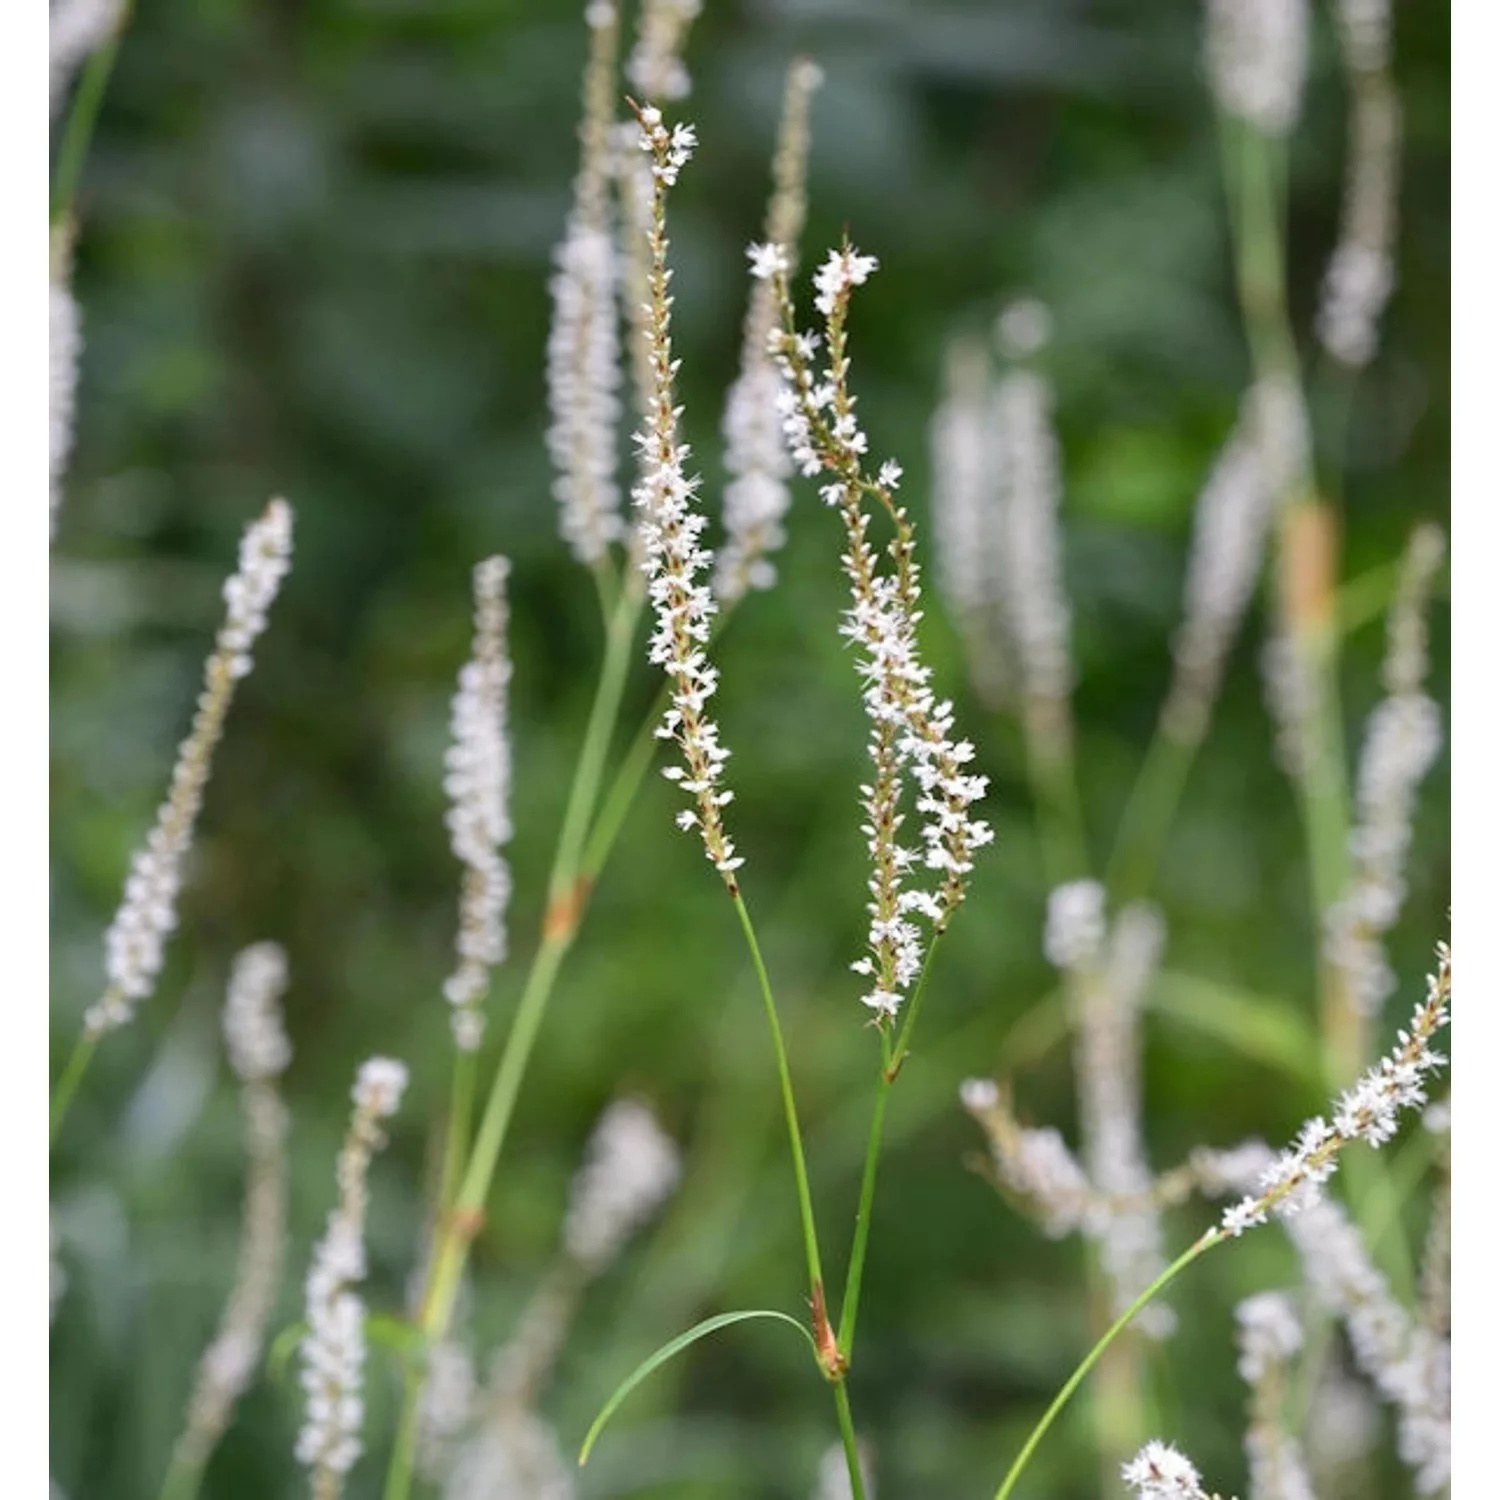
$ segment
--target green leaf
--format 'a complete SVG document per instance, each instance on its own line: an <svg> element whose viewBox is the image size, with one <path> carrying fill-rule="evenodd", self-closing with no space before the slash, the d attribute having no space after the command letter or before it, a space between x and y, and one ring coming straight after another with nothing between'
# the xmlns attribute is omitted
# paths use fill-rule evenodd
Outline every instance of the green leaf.
<svg viewBox="0 0 1500 1500"><path fill-rule="evenodd" d="M628 1395L660 1366L700 1339L720 1329L739 1322L759 1318L780 1321L797 1330L807 1341L816 1361L817 1351L811 1334L803 1324L785 1313L768 1309L750 1309L719 1314L702 1321L659 1348L639 1365L615 1390L595 1419L584 1440L579 1457L580 1466L586 1464L591 1450L606 1424Z"/></svg>
<svg viewBox="0 0 1500 1500"><path fill-rule="evenodd" d="M1160 974L1148 1002L1157 1013L1189 1025L1228 1044L1241 1055L1281 1071L1299 1083L1321 1086L1319 1039L1305 1018L1283 1001L1254 994L1202 977L1167 971Z"/></svg>
<svg viewBox="0 0 1500 1500"><path fill-rule="evenodd" d="M272 1342L267 1353L266 1364L268 1376L273 1383L279 1383L285 1378L287 1366L294 1352L309 1332L309 1326L305 1321L299 1321L282 1330Z"/></svg>

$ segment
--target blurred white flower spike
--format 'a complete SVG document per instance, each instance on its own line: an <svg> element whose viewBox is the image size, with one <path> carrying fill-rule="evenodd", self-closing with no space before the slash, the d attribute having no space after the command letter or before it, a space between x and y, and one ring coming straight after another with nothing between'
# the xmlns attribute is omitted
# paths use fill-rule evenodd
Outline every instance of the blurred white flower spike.
<svg viewBox="0 0 1500 1500"><path fill-rule="evenodd" d="M238 681L251 670L251 649L267 622L267 612L291 564L292 512L284 500L274 499L246 532L240 546L239 569L224 585L226 615L205 668L204 684L189 735L180 746L168 793L144 849L135 854L123 899L106 937L106 989L84 1019L84 1040L93 1041L130 1021L136 1006L151 994L163 963L166 939L176 924L176 905L186 857L190 848L213 758Z"/></svg>
<svg viewBox="0 0 1500 1500"><path fill-rule="evenodd" d="M325 1234L315 1247L306 1285L306 1335L301 1343L302 1383L306 1398L305 1418L296 1447L296 1459L310 1470L314 1500L336 1500L362 1449L365 1306L356 1288L366 1274L364 1231L368 1201L367 1179L372 1157L386 1142L379 1124L397 1111L409 1077L404 1063L376 1056L361 1064L352 1093L355 1110L337 1163L338 1203L330 1214Z"/></svg>
<svg viewBox="0 0 1500 1500"><path fill-rule="evenodd" d="M510 564L499 555L479 564L474 573L475 623L473 654L461 671L452 706L452 743L446 755L445 788L452 802L447 818L454 855L464 867L457 946L458 966L445 984L445 996L454 1008L452 1022L456 1043L463 1051L476 1051L484 1032L483 1003L488 993L491 971L506 955L505 919L513 880L502 851L513 835L510 808L511 762L507 706L511 667L506 641L507 613L505 586Z"/></svg>
<svg viewBox="0 0 1500 1500"><path fill-rule="evenodd" d="M574 1179L564 1230L564 1248L570 1259L593 1276L614 1260L628 1239L675 1190L681 1173L680 1153L646 1106L629 1099L615 1102L604 1112L589 1142L585 1162Z"/></svg>

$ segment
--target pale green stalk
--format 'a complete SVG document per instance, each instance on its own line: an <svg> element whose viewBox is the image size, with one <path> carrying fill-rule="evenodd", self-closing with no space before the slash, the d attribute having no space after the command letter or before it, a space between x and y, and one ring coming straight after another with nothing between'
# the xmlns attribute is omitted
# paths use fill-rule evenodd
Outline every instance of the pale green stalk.
<svg viewBox="0 0 1500 1500"><path fill-rule="evenodd" d="M1287 580L1296 562L1295 547L1331 547L1332 512L1317 495L1311 472L1295 475L1293 492L1277 497L1282 573L1281 604L1291 645L1312 692L1307 771L1296 779L1307 843L1314 906L1318 925L1343 893L1347 876L1349 799L1338 691L1338 630L1332 603L1333 578L1309 580L1314 590L1327 589L1328 597L1288 598ZM1286 304L1281 195L1277 181L1277 145L1254 129L1225 120L1227 174L1236 208L1234 246L1240 297L1255 374L1260 381L1280 379L1291 383L1303 401L1298 357ZM1346 1083L1362 1066L1366 1029L1334 974L1324 969L1320 984L1325 1051L1332 1082Z"/></svg>
<svg viewBox="0 0 1500 1500"><path fill-rule="evenodd" d="M464 1170L460 1175L454 1143L461 1111L453 1110L444 1167L444 1208L438 1219L419 1321L429 1347L447 1334L470 1243L476 1234L523 1078L561 963L575 935L592 879L580 880L580 857L588 822L597 802L604 763L615 728L629 666L634 629L643 599L641 588L628 585L620 591L607 624L605 655L570 791L549 881L542 940L534 956ZM404 1500L410 1491L414 1449L406 1434L414 1433L421 1382L409 1380L388 1474L384 1500ZM461 1104L465 1136L469 1101L458 1098L459 1070L455 1070L455 1106Z"/></svg>
<svg viewBox="0 0 1500 1500"><path fill-rule="evenodd" d="M1167 837L1201 741L1185 742L1167 735L1158 725L1124 810L1105 880L1112 906L1119 907L1144 898L1153 885Z"/></svg>
<svg viewBox="0 0 1500 1500"><path fill-rule="evenodd" d="M55 227L71 214L99 110L132 9L132 0L124 0L114 33L90 54L74 90L64 127L54 173L50 207L50 223Z"/></svg>
<svg viewBox="0 0 1500 1500"><path fill-rule="evenodd" d="M97 1047L97 1039L81 1035L75 1044L67 1064L54 1089L51 1102L49 1148L54 1145L73 1098Z"/></svg>
<svg viewBox="0 0 1500 1500"><path fill-rule="evenodd" d="M833 1387L840 1430L849 1476L853 1500L865 1500L863 1474L859 1459L858 1447L846 1385L841 1381Z"/></svg>
<svg viewBox="0 0 1500 1500"><path fill-rule="evenodd" d="M1116 1320L1085 1356L1033 1429L996 1493L995 1500L1007 1500L1047 1431L1080 1385L1117 1337L1141 1311L1189 1265L1225 1237L1218 1228L1208 1231L1164 1271Z"/></svg>

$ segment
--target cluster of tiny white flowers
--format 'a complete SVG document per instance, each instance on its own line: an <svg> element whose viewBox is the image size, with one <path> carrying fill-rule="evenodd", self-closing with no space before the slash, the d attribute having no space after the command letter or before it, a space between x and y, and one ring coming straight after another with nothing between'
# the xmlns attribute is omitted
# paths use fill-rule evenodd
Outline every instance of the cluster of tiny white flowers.
<svg viewBox="0 0 1500 1500"><path fill-rule="evenodd" d="M1158 965L1165 934L1159 913L1143 902L1122 909L1111 928L1106 922L1104 889L1088 878L1057 887L1049 897L1044 947L1049 960L1068 976L1076 1011L1076 1072L1087 1182L1100 1208L1083 1227L1100 1245L1101 1262L1109 1279L1116 1312L1126 1309L1165 1267L1160 1216L1151 1200L1152 1179L1141 1138L1139 1011ZM1167 1337L1175 1327L1175 1317L1167 1306L1155 1303L1137 1316L1137 1327L1152 1337Z"/></svg>
<svg viewBox="0 0 1500 1500"><path fill-rule="evenodd" d="M277 498L247 530L241 544L238 570L224 585L226 616L205 669L205 680L190 733L181 744L168 793L145 848L135 854L122 901L105 939L107 991L85 1016L85 1036L93 1039L128 1022L137 1004L149 996L162 966L166 938L176 924L176 901L212 759L237 681L251 670L250 648L266 624L266 613L290 564L291 508Z"/></svg>
<svg viewBox="0 0 1500 1500"><path fill-rule="evenodd" d="M1289 133L1298 119L1308 60L1308 27L1307 0L1207 0L1206 62L1210 83L1221 109L1269 136L1282 137Z"/></svg>
<svg viewBox="0 0 1500 1500"><path fill-rule="evenodd" d="M680 122L674 125L669 133L665 130L660 111L653 106L647 106L640 111L641 134L639 147L653 156L651 167L654 178L664 187L675 186L681 168L689 161L697 143L695 129L691 124Z"/></svg>
<svg viewBox="0 0 1500 1500"><path fill-rule="evenodd" d="M364 1226L367 1202L367 1176L372 1155L385 1142L378 1123L395 1113L408 1079L404 1064L378 1056L361 1064L352 1093L355 1110L337 1165L339 1200L328 1221L325 1234L315 1247L306 1285L306 1321L309 1331L301 1343L303 1388L307 1398L305 1419L296 1446L297 1460L313 1471L315 1500L334 1500L361 1451L365 1308L355 1287L365 1276Z"/></svg>
<svg viewBox="0 0 1500 1500"><path fill-rule="evenodd" d="M849 366L845 325L849 296L877 267L877 260L846 244L830 252L814 277L817 306L827 320L828 365L816 375L812 366L821 340L796 331L786 282L787 258L778 246L751 247L752 272L776 283L784 324L771 335L771 349L784 383L778 399L792 460L807 477L830 473L819 493L844 522L848 544L842 559L853 597L839 630L862 651L857 663L870 730L869 754L876 773L873 782L860 788L871 866L868 953L852 966L874 982L862 1001L883 1021L893 1017L922 966L921 934L909 917L920 912L940 933L963 899L975 852L994 838L989 825L971 816L971 806L985 794L987 779L965 771L975 752L969 741L952 739L953 705L936 699L916 642L921 590L912 526L895 498L904 472L897 461L885 460L872 483L863 472L869 444L856 415L857 400L846 386ZM922 818L923 865L943 877L938 892L902 888L917 855L899 842L903 778L908 770L918 789L916 809ZM867 536L869 517L859 502L866 491L874 491L891 514L898 535L888 549L896 571L882 575Z"/></svg>
<svg viewBox="0 0 1500 1500"><path fill-rule="evenodd" d="M738 599L749 589L768 589L775 583L776 571L767 554L777 551L786 540L782 522L789 504L791 464L783 443L781 421L775 405L780 382L775 370L763 361L742 370L727 398L723 422L725 468L733 477L724 492L724 520L726 536L715 573L714 591L725 605Z"/></svg>
<svg viewBox="0 0 1500 1500"><path fill-rule="evenodd" d="M418 1417L417 1468L428 1483L440 1483L451 1470L459 1441L473 1420L478 1390L472 1357L463 1345L451 1339L444 1339L433 1346L428 1353Z"/></svg>
<svg viewBox="0 0 1500 1500"><path fill-rule="evenodd" d="M691 81L681 56L688 28L701 11L702 0L645 0L638 25L637 42L626 64L626 74L632 84L649 100L678 101L691 92Z"/></svg>
<svg viewBox="0 0 1500 1500"><path fill-rule="evenodd" d="M291 1058L291 1048L283 1024L279 1001L287 982L286 952L277 944L263 941L244 950L236 957L230 980L223 1018L226 1045L232 1068L243 1082L248 1083L274 1078L284 1071Z"/></svg>
<svg viewBox="0 0 1500 1500"><path fill-rule="evenodd" d="M121 19L123 0L60 0L49 8L49 91L51 112L55 115L80 64L114 32Z"/></svg>
<svg viewBox="0 0 1500 1500"><path fill-rule="evenodd" d="M934 414L930 429L932 504L939 569L939 581L964 635L976 687L989 707L999 707L1009 694L1011 671L1003 626L1006 592L1005 569L999 564L1003 547L997 451L992 437L987 354L981 345L958 341L949 349L945 396Z"/></svg>
<svg viewBox="0 0 1500 1500"><path fill-rule="evenodd" d="M1438 705L1422 690L1428 666L1424 607L1445 543L1439 528L1424 525L1414 533L1407 551L1397 598L1390 613L1383 677L1388 696L1376 708L1368 724L1356 789L1356 825L1349 839L1354 874L1347 894L1328 914L1325 936L1326 957L1344 974L1351 1001L1362 1014L1374 1016L1397 985L1380 941L1398 916L1405 893L1404 873L1418 786L1438 755L1443 739Z"/></svg>
<svg viewBox="0 0 1500 1500"><path fill-rule="evenodd" d="M1358 821L1349 841L1357 876L1349 895L1329 912L1326 945L1328 956L1347 976L1351 1002L1365 1015L1375 1015L1397 985L1379 938L1394 924L1405 894L1404 867L1409 844L1418 785L1436 759L1443 739L1438 705L1423 694L1386 698L1370 717L1357 785Z"/></svg>
<svg viewBox="0 0 1500 1500"><path fill-rule="evenodd" d="M1057 887L1049 894L1043 943L1045 956L1054 967L1065 971L1089 966L1097 962L1106 938L1105 892L1101 884L1091 879L1080 879Z"/></svg>
<svg viewBox="0 0 1500 1500"><path fill-rule="evenodd" d="M1246 1384L1255 1385L1263 1381L1274 1368L1285 1365L1301 1347L1303 1340L1302 1328L1291 1300L1286 1293L1273 1291L1254 1295L1241 1301L1236 1308L1239 1348L1238 1372Z"/></svg>
<svg viewBox="0 0 1500 1500"><path fill-rule="evenodd" d="M1039 353L1050 340L1052 329L1051 313L1044 303L1034 298L1022 298L1007 305L997 317L995 325L995 337L997 345L1003 355L1012 360L1026 360Z"/></svg>
<svg viewBox="0 0 1500 1500"><path fill-rule="evenodd" d="M564 1226L564 1247L570 1259L593 1275L614 1259L630 1235L655 1212L676 1187L681 1171L680 1152L644 1104L622 1099L609 1106L596 1127L588 1145L585 1162L574 1179Z"/></svg>
<svg viewBox="0 0 1500 1500"><path fill-rule="evenodd" d="M724 494L725 541L719 555L713 583L716 595L726 606L751 589L767 589L775 583L776 571L769 558L786 541L782 521L789 506L791 463L784 443L777 399L781 383L767 345L778 315L771 274L790 272L790 249L799 239L806 212L806 165L809 141L807 119L811 93L822 80L819 68L801 58L790 66L774 168L775 185L766 218L767 245L749 247L753 285L744 327L740 371L727 397L722 424L725 469L731 477Z"/></svg>
<svg viewBox="0 0 1500 1500"><path fill-rule="evenodd" d="M814 302L818 311L827 317L832 315L836 304L856 287L865 283L878 266L877 257L862 254L847 244L836 250L831 250L813 278L816 295ZM852 428L847 434L835 432L837 436L853 443L857 441L857 434ZM864 452L864 447L856 447L855 452Z"/></svg>
<svg viewBox="0 0 1500 1500"><path fill-rule="evenodd" d="M1063 583L1059 515L1062 492L1058 443L1052 424L1052 391L1049 381L1036 370L1022 366L1006 370L994 390L992 418L1001 490L1002 544L999 564L1005 571L1004 595L1009 614L1009 622L1027 698L1057 713L1071 691L1073 675L1070 638L1071 614Z"/></svg>
<svg viewBox="0 0 1500 1500"><path fill-rule="evenodd" d="M1143 1500L1211 1500L1203 1488L1199 1474L1193 1463L1173 1446L1157 1440L1150 1440L1122 1469L1122 1477L1125 1484Z"/></svg>
<svg viewBox="0 0 1500 1500"><path fill-rule="evenodd" d="M559 503L562 535L580 561L590 565L606 554L609 544L625 535L616 476L616 426L619 416L619 344L614 305L615 248L607 227L572 222L556 253L557 270L549 285L555 308L547 348L548 389L552 420L546 435L549 452L557 473L552 489Z"/></svg>
<svg viewBox="0 0 1500 1500"><path fill-rule="evenodd" d="M679 744L686 766L670 766L662 773L696 799L697 810L685 809L676 818L681 829L699 829L707 856L732 888L734 871L743 863L723 827L722 810L734 794L719 785L729 752L719 741L718 727L703 711L718 686L718 671L708 661L706 648L717 603L698 575L712 564L711 554L699 543L707 518L692 507L700 479L684 472L691 451L679 438L674 382L677 364L672 355L664 195L695 143L691 127L679 125L668 133L658 110L648 107L640 111L640 145L653 156L654 181L648 335L651 343L653 394L645 424L637 435L641 477L632 491L650 599L657 616L648 649L649 661L662 667L673 683L672 701L656 734Z"/></svg>
<svg viewBox="0 0 1500 1500"><path fill-rule="evenodd" d="M1372 47L1370 38L1346 25L1342 30L1346 58L1353 85L1349 154L1339 239L1325 275L1316 321L1317 336L1331 356L1352 369L1364 368L1374 356L1378 342L1379 320L1395 285L1394 243L1396 230L1401 129L1400 103L1385 71L1385 27Z"/></svg>
<svg viewBox="0 0 1500 1500"><path fill-rule="evenodd" d="M964 1108L984 1127L991 1146L993 1162L1001 1182L1038 1213L1042 1232L1055 1240L1092 1227L1100 1220L1099 1206L1085 1173L1055 1128L1029 1129L1020 1127L1009 1115L996 1084L990 1079L970 1078L960 1086L960 1100Z"/></svg>
<svg viewBox="0 0 1500 1500"><path fill-rule="evenodd" d="M565 233L555 253L556 271L548 286L554 303L545 363L551 421L545 438L555 473L552 492L559 503L561 533L581 563L593 566L625 532L616 474L620 357L615 290L618 275L607 187L611 161L618 18L615 5L598 0L585 11L592 38L584 85L584 107L579 133L581 156Z"/></svg>
<svg viewBox="0 0 1500 1500"><path fill-rule="evenodd" d="M1321 1304L1343 1320L1356 1362L1398 1412L1398 1450L1404 1462L1417 1472L1420 1492L1435 1493L1448 1481L1449 1423L1448 1341L1423 1337L1372 1261L1360 1231L1337 1205L1326 1199L1286 1226L1301 1258L1308 1285Z"/></svg>
<svg viewBox="0 0 1500 1500"><path fill-rule="evenodd" d="M285 959L275 944L261 944L242 953L236 964L225 1008L224 1027L232 1064L244 1082L241 1098L248 1169L239 1247L232 1289L215 1336L200 1360L184 1428L174 1452L173 1466L192 1473L200 1471L229 1422L235 1404L251 1381L264 1344L265 1328L278 1294L286 1246L287 1157L288 1113L272 1082L290 1059L290 1049L282 1030L277 998L285 983Z"/></svg>
<svg viewBox="0 0 1500 1500"><path fill-rule="evenodd" d="M1224 1212L1222 1231L1236 1236L1253 1225L1265 1222L1270 1210L1287 1219L1319 1201L1321 1185L1336 1172L1338 1151L1357 1139L1379 1148L1395 1134L1401 1111L1418 1108L1426 1102L1425 1077L1443 1067L1446 1059L1428 1044L1448 1018L1451 989L1451 959L1446 945L1438 945L1438 973L1429 977L1427 998L1416 1006L1409 1028L1399 1031L1396 1046L1336 1101L1332 1126L1320 1115L1304 1123L1295 1147L1283 1152L1261 1175L1259 1196L1248 1196Z"/></svg>
<svg viewBox="0 0 1500 1500"><path fill-rule="evenodd" d="M1105 961L1096 978L1082 981L1077 1056L1085 1162L1095 1188L1114 1205L1096 1227L1103 1267L1112 1287L1114 1311L1121 1314L1166 1267L1160 1214L1151 1200L1152 1176L1141 1136L1141 1104L1139 1014L1147 991L1156 974L1166 934L1160 914L1148 904L1137 903L1120 910L1112 926ZM1161 1302L1153 1302L1136 1317L1136 1326L1153 1338L1168 1337L1176 1327L1175 1313Z"/></svg>
<svg viewBox="0 0 1500 1500"><path fill-rule="evenodd" d="M504 588L510 564L498 555L479 564L474 571L475 625L473 656L461 669L451 711L452 742L446 754L444 786L451 805L446 817L453 853L465 868L457 945L458 967L445 983L444 994L454 1008L452 1020L456 1044L467 1052L478 1049L484 1030L482 1004L489 987L491 968L503 960L506 950L505 915L512 889L511 871L501 852L513 834L510 812L511 759L507 722L507 693L512 670L504 642L507 616Z"/></svg>
<svg viewBox="0 0 1500 1500"><path fill-rule="evenodd" d="M1243 415L1218 456L1198 501L1185 586L1183 619L1174 640L1176 672L1163 720L1164 729L1182 742L1191 743L1201 738L1222 677L1225 659L1254 590L1261 569L1271 508L1271 496L1259 451Z"/></svg>
<svg viewBox="0 0 1500 1500"><path fill-rule="evenodd" d="M1336 1359L1329 1362L1314 1392L1305 1429L1309 1460L1314 1473L1324 1475L1356 1462L1372 1450L1379 1439L1379 1409L1369 1388L1345 1368L1342 1360Z"/></svg>
<svg viewBox="0 0 1500 1500"><path fill-rule="evenodd" d="M444 1500L573 1500L577 1493L573 1467L563 1460L555 1433L538 1415L526 1408L506 1405L493 1413L461 1451L443 1491Z"/></svg>
<svg viewBox="0 0 1500 1500"><path fill-rule="evenodd" d="M1244 1439L1249 1468L1251 1493L1258 1500L1314 1500L1314 1491L1300 1444L1281 1420L1279 1409L1287 1364L1303 1343L1302 1329L1289 1296L1280 1292L1265 1292L1243 1300L1236 1309L1240 1375L1252 1390L1252 1416Z"/></svg>
<svg viewBox="0 0 1500 1500"><path fill-rule="evenodd" d="M81 316L70 287L70 251L66 229L53 232L49 285L49 422L50 444L50 534L55 535L57 515L61 503L63 482L72 445L78 364L82 345Z"/></svg>
<svg viewBox="0 0 1500 1500"><path fill-rule="evenodd" d="M1351 70L1357 73L1371 73L1383 71L1389 64L1390 42L1390 0L1338 0L1336 9L1341 39Z"/></svg>
<svg viewBox="0 0 1500 1500"><path fill-rule="evenodd" d="M1265 697L1275 728L1273 755L1282 772L1295 780L1305 776L1310 762L1312 729L1310 720L1316 700L1316 688L1306 664L1283 628L1275 624L1262 649L1260 664Z"/></svg>

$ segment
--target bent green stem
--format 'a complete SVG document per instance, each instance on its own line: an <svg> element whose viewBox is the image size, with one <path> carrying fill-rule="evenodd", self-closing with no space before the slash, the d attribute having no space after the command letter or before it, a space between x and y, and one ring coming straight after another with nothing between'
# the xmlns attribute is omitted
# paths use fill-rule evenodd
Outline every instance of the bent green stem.
<svg viewBox="0 0 1500 1500"><path fill-rule="evenodd" d="M1209 1249L1223 1241L1227 1236L1216 1226L1208 1231L1176 1260L1122 1313L1082 1360L1033 1429L996 1493L995 1500L1007 1500L1046 1433L1069 1400L1116 1338L1145 1307L1185 1269Z"/></svg>
<svg viewBox="0 0 1500 1500"><path fill-rule="evenodd" d="M738 888L733 887L732 898L749 950L759 985L772 1041L793 1165L811 1293L816 1304L823 1296L823 1278L804 1150L784 1039L771 985L748 909Z"/></svg>

